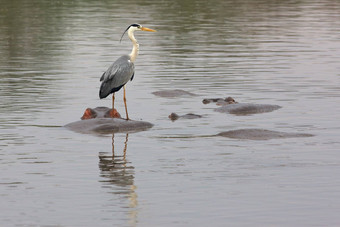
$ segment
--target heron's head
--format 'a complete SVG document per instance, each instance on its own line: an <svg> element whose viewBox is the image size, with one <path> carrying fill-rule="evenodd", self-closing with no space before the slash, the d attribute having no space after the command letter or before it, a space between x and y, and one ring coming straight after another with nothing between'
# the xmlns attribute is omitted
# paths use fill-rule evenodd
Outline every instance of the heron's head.
<svg viewBox="0 0 340 227"><path fill-rule="evenodd" d="M129 32L140 31L144 31L155 32L157 31L149 28L148 28L141 26L143 25L137 24L131 24L124 32L120 40L121 41L124 35L127 31Z"/></svg>

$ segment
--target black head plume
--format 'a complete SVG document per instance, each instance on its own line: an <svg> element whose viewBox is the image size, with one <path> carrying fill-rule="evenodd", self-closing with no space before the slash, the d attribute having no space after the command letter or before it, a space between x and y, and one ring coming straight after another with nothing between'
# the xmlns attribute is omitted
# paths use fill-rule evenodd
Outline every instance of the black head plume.
<svg viewBox="0 0 340 227"><path fill-rule="evenodd" d="M121 37L120 41L120 43L123 37L126 32L126 30L127 32L129 28L132 27L142 28L141 27L141 25L137 24L131 24L130 26L129 25L127 29L126 29Z"/></svg>

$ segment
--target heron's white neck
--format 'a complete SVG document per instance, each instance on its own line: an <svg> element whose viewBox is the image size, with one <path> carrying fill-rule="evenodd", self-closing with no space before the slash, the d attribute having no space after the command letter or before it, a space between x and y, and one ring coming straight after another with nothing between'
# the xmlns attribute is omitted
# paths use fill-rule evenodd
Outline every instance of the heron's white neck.
<svg viewBox="0 0 340 227"><path fill-rule="evenodd" d="M133 44L133 48L129 56L130 56L131 61L134 62L139 52L139 45L135 37L134 36L133 30L129 30L128 33L128 35Z"/></svg>

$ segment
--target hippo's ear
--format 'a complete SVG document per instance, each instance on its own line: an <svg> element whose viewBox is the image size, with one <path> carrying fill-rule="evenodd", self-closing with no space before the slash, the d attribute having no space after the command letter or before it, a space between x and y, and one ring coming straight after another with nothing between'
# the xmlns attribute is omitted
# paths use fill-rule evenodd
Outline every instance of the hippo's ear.
<svg viewBox="0 0 340 227"><path fill-rule="evenodd" d="M228 104L232 104L237 103L232 97L227 97L224 101L228 103Z"/></svg>
<svg viewBox="0 0 340 227"><path fill-rule="evenodd" d="M171 113L168 117L173 121L177 120L179 117L179 115L175 113Z"/></svg>
<svg viewBox="0 0 340 227"><path fill-rule="evenodd" d="M116 109L110 109L104 114L104 118L121 118L121 116Z"/></svg>
<svg viewBox="0 0 340 227"><path fill-rule="evenodd" d="M96 117L97 115L93 109L89 108L87 108L84 113L82 117L81 116L81 120L91 119Z"/></svg>

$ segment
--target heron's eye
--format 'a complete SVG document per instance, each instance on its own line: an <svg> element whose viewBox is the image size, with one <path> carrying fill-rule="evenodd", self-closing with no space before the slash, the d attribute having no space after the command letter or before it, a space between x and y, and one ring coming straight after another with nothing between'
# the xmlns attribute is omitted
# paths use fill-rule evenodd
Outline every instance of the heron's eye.
<svg viewBox="0 0 340 227"><path fill-rule="evenodd" d="M139 30L141 27L139 24L138 26Z"/></svg>

